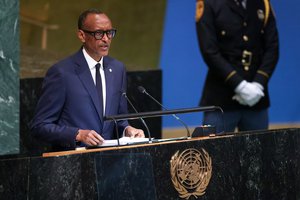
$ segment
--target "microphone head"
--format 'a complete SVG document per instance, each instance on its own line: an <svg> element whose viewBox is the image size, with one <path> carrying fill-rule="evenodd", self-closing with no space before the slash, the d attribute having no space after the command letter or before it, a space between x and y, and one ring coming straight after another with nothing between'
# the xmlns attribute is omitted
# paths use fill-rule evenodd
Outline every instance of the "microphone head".
<svg viewBox="0 0 300 200"><path fill-rule="evenodd" d="M127 97L126 92L125 92L121 90L120 92L122 96Z"/></svg>
<svg viewBox="0 0 300 200"><path fill-rule="evenodd" d="M138 86L138 88L139 92L144 93L146 92L146 89L142 86Z"/></svg>

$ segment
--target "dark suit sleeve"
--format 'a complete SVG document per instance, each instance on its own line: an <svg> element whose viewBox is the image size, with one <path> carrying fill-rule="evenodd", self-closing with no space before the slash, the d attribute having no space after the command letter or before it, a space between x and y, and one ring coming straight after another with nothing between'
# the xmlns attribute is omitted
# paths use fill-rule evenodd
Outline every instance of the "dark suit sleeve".
<svg viewBox="0 0 300 200"><path fill-rule="evenodd" d="M64 82L63 73L59 72L59 67L53 66L47 73L43 83L42 94L37 105L36 110L35 116L31 122L31 130L33 135L39 139L50 143L56 145L63 147L68 147L72 148L75 147L75 135L78 129L79 128L74 127L70 127L58 125L57 123L60 117L62 109L63 108L66 96L66 90Z"/></svg>
<svg viewBox="0 0 300 200"><path fill-rule="evenodd" d="M264 29L263 41L264 43L264 52L263 56L262 63L257 71L257 73L254 78L254 81L261 83L265 88L273 72L278 61L279 55L279 44L278 33L276 25L275 17L273 11L271 10L268 21L267 22Z"/></svg>
<svg viewBox="0 0 300 200"><path fill-rule="evenodd" d="M203 16L201 18L196 24L199 45L204 60L211 71L219 76L227 83L233 88L234 88L244 79L236 73L233 67L222 55L220 51L220 48L218 44L217 35L217 31L215 25L215 18L216 12L215 14L212 8L211 1L205 1L204 8Z"/></svg>
<svg viewBox="0 0 300 200"><path fill-rule="evenodd" d="M126 98L122 97L121 96L120 100L118 112L120 114L127 114L128 112L128 110ZM120 92L121 91L126 91L127 87L127 76L126 71L124 66L123 69L122 74L123 72L122 79L122 84ZM119 133L123 133L124 129L129 125L127 120L123 120L123 121L118 122L118 125Z"/></svg>

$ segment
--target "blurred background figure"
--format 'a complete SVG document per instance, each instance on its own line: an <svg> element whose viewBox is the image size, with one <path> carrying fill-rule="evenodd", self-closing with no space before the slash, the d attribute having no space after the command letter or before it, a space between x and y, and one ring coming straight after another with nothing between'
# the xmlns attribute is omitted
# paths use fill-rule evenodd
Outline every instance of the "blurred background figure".
<svg viewBox="0 0 300 200"><path fill-rule="evenodd" d="M268 129L269 120L268 115L268 109L270 105L270 100L268 90L268 83L273 73L278 61L279 53L279 46L278 35L274 13L268 0L197 0L196 11L196 24L199 46L204 60L208 67L208 71L202 95L200 102L200 106L207 106L211 105L220 106L224 111L223 115L219 112L204 112L203 123L217 126L217 133L224 131L231 132L237 128L240 131Z"/></svg>

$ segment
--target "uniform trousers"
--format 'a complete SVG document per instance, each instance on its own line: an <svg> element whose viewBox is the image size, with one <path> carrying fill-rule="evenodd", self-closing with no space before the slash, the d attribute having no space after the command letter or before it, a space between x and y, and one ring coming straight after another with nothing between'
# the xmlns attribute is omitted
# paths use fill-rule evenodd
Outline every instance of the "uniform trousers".
<svg viewBox="0 0 300 200"><path fill-rule="evenodd" d="M244 131L257 130L268 129L269 118L268 115L268 108L260 110L243 109L231 111L226 111L223 113L219 112L221 111L205 112L204 114L203 121L203 125L208 125L215 126L216 128L216 133L219 134L226 132L234 132L237 128L237 131Z"/></svg>

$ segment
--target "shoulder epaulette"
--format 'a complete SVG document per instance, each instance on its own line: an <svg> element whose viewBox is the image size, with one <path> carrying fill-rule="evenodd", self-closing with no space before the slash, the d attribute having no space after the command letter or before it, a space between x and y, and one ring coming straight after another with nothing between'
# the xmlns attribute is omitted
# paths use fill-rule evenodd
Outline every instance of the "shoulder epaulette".
<svg viewBox="0 0 300 200"><path fill-rule="evenodd" d="M196 3L196 12L195 19L196 17L196 22L198 22L202 16L204 11L204 0L197 0Z"/></svg>
<svg viewBox="0 0 300 200"><path fill-rule="evenodd" d="M264 26L266 25L269 18L270 12L270 7L269 0L264 0L265 9L265 13Z"/></svg>

